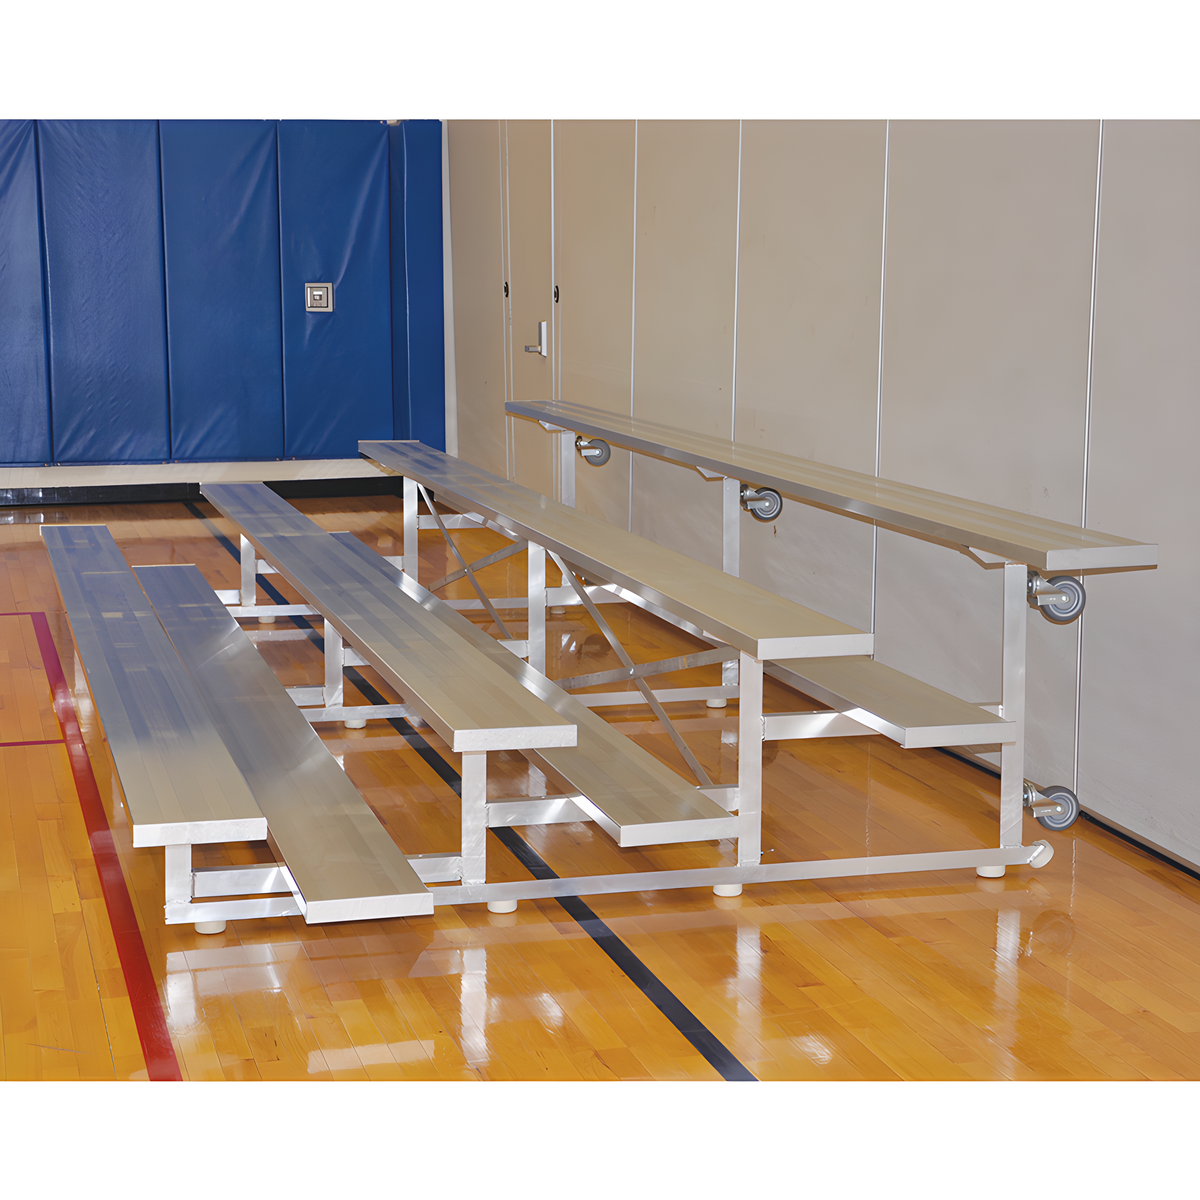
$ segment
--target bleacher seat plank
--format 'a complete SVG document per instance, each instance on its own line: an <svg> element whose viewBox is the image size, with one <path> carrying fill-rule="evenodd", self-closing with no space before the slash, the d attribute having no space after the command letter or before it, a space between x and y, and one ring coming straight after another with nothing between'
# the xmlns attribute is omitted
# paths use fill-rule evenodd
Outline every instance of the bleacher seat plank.
<svg viewBox="0 0 1200 1200"><path fill-rule="evenodd" d="M693 624L715 638L760 660L872 653L873 636L675 551L546 497L526 487L417 442L365 442L359 442L360 453L391 474L415 478L453 506L483 515L516 538L526 538L560 555L586 573L615 584Z"/></svg>
<svg viewBox="0 0 1200 1200"><path fill-rule="evenodd" d="M433 898L391 837L195 566L172 565L135 568L135 573L212 717L213 723L250 788L267 822L267 836L294 881L293 893L307 923L406 916L433 912Z"/></svg>
<svg viewBox="0 0 1200 1200"><path fill-rule="evenodd" d="M478 654L456 633L368 567L313 522L262 484L203 484L202 495L247 535L263 557L289 582L413 705L455 752L574 746L576 728L523 688L514 687L511 677L492 660Z"/></svg>
<svg viewBox="0 0 1200 1200"><path fill-rule="evenodd" d="M87 681L125 798L135 847L260 840L267 836L267 823L141 587L105 525L42 526L41 531Z"/></svg>
<svg viewBox="0 0 1200 1200"><path fill-rule="evenodd" d="M1157 546L949 495L696 432L571 403L552 401L509 401L507 412L592 437L597 437L627 449L776 491L780 494L908 532L983 551L1048 572L1155 566L1158 558Z"/></svg>
<svg viewBox="0 0 1200 1200"><path fill-rule="evenodd" d="M525 752L545 765L582 797L575 801L623 847L719 839L737 836L737 819L602 718L502 646L470 620L433 595L349 533L331 535L367 568L401 589L456 636L462 638L579 730L576 747L546 748Z"/></svg>

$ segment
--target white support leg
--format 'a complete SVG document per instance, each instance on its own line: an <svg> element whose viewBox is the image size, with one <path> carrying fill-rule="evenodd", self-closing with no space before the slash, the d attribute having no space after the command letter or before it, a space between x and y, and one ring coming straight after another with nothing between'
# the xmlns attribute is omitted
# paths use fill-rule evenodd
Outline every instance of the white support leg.
<svg viewBox="0 0 1200 1200"><path fill-rule="evenodd" d="M418 543L418 515L417 484L415 480L405 477L403 483L403 572L415 581L418 581L419 564Z"/></svg>
<svg viewBox="0 0 1200 1200"><path fill-rule="evenodd" d="M258 568L257 551L246 535L240 535L240 585L241 605L245 607L257 607L257 587L256 580ZM270 613L258 616L259 624L274 624L276 617Z"/></svg>
<svg viewBox="0 0 1200 1200"><path fill-rule="evenodd" d="M739 658L738 817L738 866L757 866L761 860L762 777L763 716L763 667L760 661L742 651ZM731 885L737 888L736 892L723 891L717 894L740 894L740 885Z"/></svg>
<svg viewBox="0 0 1200 1200"><path fill-rule="evenodd" d="M1002 678L1001 715L1016 726L1015 741L1001 746L1000 819L1000 843L1001 848L1021 846L1022 840L1025 722L1026 651L1028 607L1026 599L1028 571L1026 564L1006 563L1004 569ZM986 877L1001 877L1006 868L999 866L977 868L977 874Z"/></svg>
<svg viewBox="0 0 1200 1200"><path fill-rule="evenodd" d="M546 674L546 553L544 548L531 543L527 546L528 566L528 653L527 660L530 666L542 674Z"/></svg>
<svg viewBox="0 0 1200 1200"><path fill-rule="evenodd" d="M168 845L164 847L165 885L165 899L168 906L174 904L189 905L193 898L193 880L192 845ZM196 921L194 928L198 934L219 934L226 930L225 920Z"/></svg>
<svg viewBox="0 0 1200 1200"><path fill-rule="evenodd" d="M725 478L722 483L722 571L736 577L740 574L741 482L737 479Z"/></svg>
<svg viewBox="0 0 1200 1200"><path fill-rule="evenodd" d="M737 577L740 573L740 538L741 518L740 495L741 483L738 479L725 478L722 483L722 571ZM738 662L731 661L722 665L721 685L727 687L738 686ZM706 699L706 707L717 709L727 707L727 701L724 697Z"/></svg>
<svg viewBox="0 0 1200 1200"><path fill-rule="evenodd" d="M244 607L252 607L257 605L256 586L256 569L257 563L256 550L248 538L244 535L240 535L240 604Z"/></svg>
<svg viewBox="0 0 1200 1200"><path fill-rule="evenodd" d="M558 471L558 498L561 503L574 507L576 502L575 489L575 477L577 454L575 447L575 435L573 431L562 431L552 435L557 443Z"/></svg>
<svg viewBox="0 0 1200 1200"><path fill-rule="evenodd" d="M344 707L344 685L345 649L343 639L335 627L327 619L324 623L324 685L321 692L325 709ZM366 718L351 718L344 720L344 727L351 729L366 728Z"/></svg>
<svg viewBox="0 0 1200 1200"><path fill-rule="evenodd" d="M486 788L486 776L487 756L485 750L462 753L460 772L461 776L461 851L463 884L486 882L486 842L488 822Z"/></svg>

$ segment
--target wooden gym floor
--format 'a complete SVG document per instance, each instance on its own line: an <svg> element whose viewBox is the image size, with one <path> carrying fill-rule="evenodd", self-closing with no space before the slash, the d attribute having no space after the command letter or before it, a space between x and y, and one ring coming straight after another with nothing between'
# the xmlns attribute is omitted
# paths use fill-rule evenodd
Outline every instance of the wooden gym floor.
<svg viewBox="0 0 1200 1200"><path fill-rule="evenodd" d="M523 902L513 915L491 915L479 904L415 919L307 927L300 918L232 923L217 937L162 923L162 850L134 850L37 527L39 523L107 523L132 565L195 561L214 587L237 586L232 530L204 503L0 511L0 614L45 614L79 717L121 871L101 890L105 837L89 834L62 730L52 708L46 649L30 615L0 615L0 1028L4 1079L144 1079L163 1070L143 1057L147 1021L170 1033L165 1056L185 1079L759 1079L763 1080L1174 1079L1200 1077L1200 883L1085 820L1066 833L1026 832L1052 841L1056 856L1045 869L1013 868L1003 881L954 872L749 887L739 899L718 899L707 889L585 898L585 903ZM768 743L764 776L766 861L995 844L997 784L990 776L936 751L903 751L882 737ZM328 746L407 853L447 850L457 845L455 759L430 729L375 723L360 731L318 726ZM489 839L490 879L525 878L541 859L560 874L716 864L731 844L620 850L590 824L529 828ZM295 502L328 530L349 529L383 553L400 553L400 501L376 497ZM735 778L736 705L725 710L677 705L684 736L717 782ZM552 676L618 665L579 607L549 619ZM263 651L286 685L321 681L317 633L281 618ZM666 656L697 644L686 635L626 605L605 610L636 659ZM684 773L683 761L644 708L602 710L649 750ZM546 781L518 755L492 757L492 795L537 794ZM521 594L524 564L520 555L483 573L491 595ZM425 578L448 571L446 549L435 534L422 534ZM265 844L206 850L204 862L267 860ZM796 694L768 680L768 711L807 706ZM503 543L492 533L455 533L477 555ZM137 921L112 907L122 874ZM363 667L359 691L395 696ZM131 956L150 966L140 988ZM705 683L718 667L680 674Z"/></svg>

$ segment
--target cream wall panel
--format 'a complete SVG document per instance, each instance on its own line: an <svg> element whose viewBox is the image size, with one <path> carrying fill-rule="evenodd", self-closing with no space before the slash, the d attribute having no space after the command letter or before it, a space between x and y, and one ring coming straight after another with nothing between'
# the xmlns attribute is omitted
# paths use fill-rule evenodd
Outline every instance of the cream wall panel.
<svg viewBox="0 0 1200 1200"><path fill-rule="evenodd" d="M633 286L636 125L633 121L555 121L555 281L559 288L559 395L565 400L628 416L632 405ZM576 508L629 529L630 452L616 448L605 467L592 469L576 458Z"/></svg>
<svg viewBox="0 0 1200 1200"><path fill-rule="evenodd" d="M553 398L555 357L553 348L552 197L551 128L550 121L505 121L507 163L507 212L511 399L546 400ZM552 442L540 425L523 419L509 418L513 479L546 495L554 495ZM524 346L537 344L540 321L547 321L548 355L526 352Z"/></svg>
<svg viewBox="0 0 1200 1200"><path fill-rule="evenodd" d="M886 130L885 122L810 122L750 121L743 126L741 185L736 440L773 448L786 441L789 453L853 470L873 472L875 462Z"/></svg>
<svg viewBox="0 0 1200 1200"><path fill-rule="evenodd" d="M749 444L785 448L789 453L860 471L874 472L877 428L879 330L887 123L749 121L743 125L742 143L735 439ZM789 502L779 520L768 525L743 517L741 576L793 599L863 628L870 628L874 536L870 526Z"/></svg>
<svg viewBox="0 0 1200 1200"><path fill-rule="evenodd" d="M895 122L891 125L883 381L881 476L1064 521L1080 519L1098 135L1096 122Z"/></svg>
<svg viewBox="0 0 1200 1200"><path fill-rule="evenodd" d="M736 121L655 121L638 123L634 348L634 415L725 437L731 437L737 237L739 126ZM721 489L717 483L706 483L694 472L643 458L634 458L632 529L664 544L675 546L712 565L721 565Z"/></svg>
<svg viewBox="0 0 1200 1200"><path fill-rule="evenodd" d="M1081 516L1098 129L1096 122L894 122L890 130L880 455L880 475L1077 524ZM984 571L959 553L880 535L876 601L877 657L968 699L998 696L1000 667L999 574ZM1068 702L1075 672L1074 633L1033 618L1030 635L1027 775L1043 783L1067 782L1073 765L1074 705Z"/></svg>
<svg viewBox="0 0 1200 1200"><path fill-rule="evenodd" d="M455 364L459 405L458 439L460 457L504 476L507 472L505 398L505 328L501 127L498 121L451 121L448 130L453 258Z"/></svg>
<svg viewBox="0 0 1200 1200"><path fill-rule="evenodd" d="M1200 864L1200 822L1193 741L1200 708L1200 537L1200 489L1195 462L1200 431L1200 126L1197 122L1105 122L1098 262L1087 523L1120 534L1161 543L1160 566L1156 571L1089 576L1083 636L1079 793L1084 806L1196 864Z"/></svg>

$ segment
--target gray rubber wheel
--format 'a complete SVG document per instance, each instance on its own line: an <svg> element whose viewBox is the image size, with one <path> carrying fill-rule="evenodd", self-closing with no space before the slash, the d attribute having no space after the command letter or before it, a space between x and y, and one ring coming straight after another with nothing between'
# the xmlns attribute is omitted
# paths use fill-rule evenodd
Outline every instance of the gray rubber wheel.
<svg viewBox="0 0 1200 1200"><path fill-rule="evenodd" d="M1078 618L1084 609L1086 601L1086 593L1080 580L1070 575L1060 575L1047 580L1051 585L1068 594L1070 598L1067 603L1052 603L1040 607L1041 614L1053 623L1068 624Z"/></svg>
<svg viewBox="0 0 1200 1200"><path fill-rule="evenodd" d="M605 441L599 438L587 439L577 436L576 443L576 448L587 463L597 467L605 465L611 458L611 446ZM584 454L585 449L591 453Z"/></svg>
<svg viewBox="0 0 1200 1200"><path fill-rule="evenodd" d="M755 496L755 503L744 505L753 517L760 522L769 522L775 520L779 515L782 509L782 498L778 492L772 489L753 489Z"/></svg>
<svg viewBox="0 0 1200 1200"><path fill-rule="evenodd" d="M1045 828L1052 831L1062 831L1073 825L1080 815L1080 804L1075 794L1065 786L1057 785L1043 790L1043 794L1047 799L1055 802L1063 807L1063 813L1041 816L1035 819Z"/></svg>

